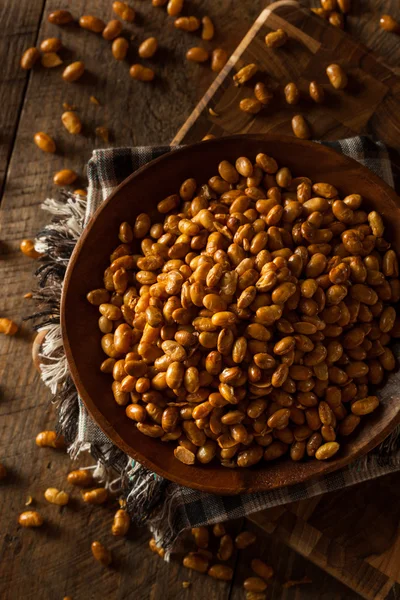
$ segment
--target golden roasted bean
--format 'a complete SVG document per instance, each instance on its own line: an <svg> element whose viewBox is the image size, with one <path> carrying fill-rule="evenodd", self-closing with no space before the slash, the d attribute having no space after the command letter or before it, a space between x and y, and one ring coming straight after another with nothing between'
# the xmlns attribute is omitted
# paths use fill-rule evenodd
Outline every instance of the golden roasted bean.
<svg viewBox="0 0 400 600"><path fill-rule="evenodd" d="M54 175L53 180L54 184L57 185L61 186L70 185L75 182L78 177L77 173L70 169L64 169L59 171Z"/></svg>
<svg viewBox="0 0 400 600"><path fill-rule="evenodd" d="M237 72L233 77L234 85L238 86L242 85L251 79L258 71L258 67L255 64L251 63L246 65Z"/></svg>
<svg viewBox="0 0 400 600"><path fill-rule="evenodd" d="M129 46L129 41L122 37L117 37L117 38L113 40L112 47L111 46L112 50L113 57L117 60L121 61L125 59Z"/></svg>
<svg viewBox="0 0 400 600"><path fill-rule="evenodd" d="M357 400L351 405L351 410L354 415L360 416L364 415L369 414L375 410L379 405L379 399L375 396L369 396L363 399Z"/></svg>
<svg viewBox="0 0 400 600"><path fill-rule="evenodd" d="M109 566L112 561L112 557L111 553L102 543L98 541L94 541L91 545L91 550L94 558L104 566Z"/></svg>
<svg viewBox="0 0 400 600"><path fill-rule="evenodd" d="M40 447L50 447L58 449L65 448L65 443L64 438L61 434L59 437L55 431L41 431L36 437L36 445Z"/></svg>
<svg viewBox="0 0 400 600"><path fill-rule="evenodd" d="M113 523L111 529L112 534L115 536L122 536L126 535L129 529L130 523L130 519L127 511L123 509L119 509L114 516Z"/></svg>
<svg viewBox="0 0 400 600"><path fill-rule="evenodd" d="M315 81L311 81L309 87L309 94L312 99L315 102L319 104L324 102L325 95L323 87L318 83Z"/></svg>
<svg viewBox="0 0 400 600"><path fill-rule="evenodd" d="M183 565L187 568L197 571L201 573L206 573L208 569L209 564L209 560L205 556L198 552L192 552L184 557L183 561Z"/></svg>
<svg viewBox="0 0 400 600"><path fill-rule="evenodd" d="M94 485L94 481L92 476L92 472L88 470L74 470L69 473L67 477L67 481L72 485L79 487L90 487Z"/></svg>
<svg viewBox="0 0 400 600"><path fill-rule="evenodd" d="M336 64L332 64L327 67L326 72L328 76L330 82L332 86L336 89L343 89L347 86L348 80L347 76L340 65Z"/></svg>
<svg viewBox="0 0 400 600"><path fill-rule="evenodd" d="M153 80L155 76L155 74L153 70L140 64L133 64L130 68L129 73L132 78L139 81L145 82L149 82Z"/></svg>
<svg viewBox="0 0 400 600"><path fill-rule="evenodd" d="M177 29L180 29L186 31L193 32L200 28L201 23L199 19L196 17L191 16L189 17L180 17L175 20L174 25Z"/></svg>
<svg viewBox="0 0 400 600"><path fill-rule="evenodd" d="M255 98L245 98L240 101L239 106L240 110L246 113L253 114L257 114L261 111L262 107L262 105L260 101Z"/></svg>
<svg viewBox="0 0 400 600"><path fill-rule="evenodd" d="M225 50L220 48L217 48L212 51L211 58L211 68L213 72L220 72L228 61L228 54Z"/></svg>
<svg viewBox="0 0 400 600"><path fill-rule="evenodd" d="M69 494L65 492L59 490L55 488L47 488L44 493L45 499L50 503L62 506L68 504L69 500Z"/></svg>
<svg viewBox="0 0 400 600"><path fill-rule="evenodd" d="M338 442L333 441L332 442L328 442L322 445L316 450L315 454L315 458L317 458L317 460L327 460L331 458L334 454L336 454L340 447Z"/></svg>
<svg viewBox="0 0 400 600"><path fill-rule="evenodd" d="M92 31L96 33L101 33L104 29L106 24L102 20L94 16L90 15L84 15L80 17L79 22L80 27Z"/></svg>
<svg viewBox="0 0 400 600"><path fill-rule="evenodd" d="M85 70L85 64L81 61L75 61L69 65L65 68L62 74L63 79L68 82L73 82L79 79L83 74Z"/></svg>
<svg viewBox="0 0 400 600"><path fill-rule="evenodd" d="M137 427L140 432L150 437L155 438L161 437L164 435L164 431L160 425L154 424L150 424L138 422Z"/></svg>
<svg viewBox="0 0 400 600"><path fill-rule="evenodd" d="M266 105L269 104L273 97L273 94L267 87L263 82L257 82L254 88L254 93L255 97L262 105Z"/></svg>
<svg viewBox="0 0 400 600"><path fill-rule="evenodd" d="M107 40L109 41L113 40L119 36L122 30L122 26L121 22L115 19L110 21L109 21L107 25L105 27L102 33L102 37Z"/></svg>
<svg viewBox="0 0 400 600"><path fill-rule="evenodd" d="M34 65L40 57L40 53L38 49L34 47L31 47L24 52L21 58L20 63L21 68L25 69L26 70L30 70Z"/></svg>
<svg viewBox="0 0 400 600"><path fill-rule="evenodd" d="M186 55L186 59L192 62L201 63L206 62L209 58L209 52L205 49L201 47L192 47L187 51Z"/></svg>
<svg viewBox="0 0 400 600"><path fill-rule="evenodd" d="M243 585L244 589L249 592L264 592L267 588L267 583L260 577L249 577L244 581Z"/></svg>
<svg viewBox="0 0 400 600"><path fill-rule="evenodd" d="M157 50L158 46L158 42L156 38L154 37L148 37L150 38L145 39L140 45L138 49L138 53L141 58L149 58L153 57Z"/></svg>
<svg viewBox="0 0 400 600"><path fill-rule="evenodd" d="M292 82L287 84L284 90L285 97L287 104L292 105L298 104L298 103L300 99L300 93L295 83Z"/></svg>
<svg viewBox="0 0 400 600"><path fill-rule="evenodd" d="M86 492L82 492L82 497L84 501L89 504L96 505L102 504L106 502L108 498L108 493L107 489L102 487L103 488L96 488Z"/></svg>
<svg viewBox="0 0 400 600"><path fill-rule="evenodd" d="M209 541L209 533L207 527L197 527L191 529L191 532L194 538L194 540L198 548L205 549L208 547Z"/></svg>
<svg viewBox="0 0 400 600"><path fill-rule="evenodd" d="M44 132L39 132L34 135L34 143L43 151L49 153L54 153L56 150L56 145L53 139L49 135Z"/></svg>
<svg viewBox="0 0 400 600"><path fill-rule="evenodd" d="M268 48L277 48L282 46L288 41L288 36L284 30L279 29L270 33L265 36L265 42Z"/></svg>
<svg viewBox="0 0 400 600"><path fill-rule="evenodd" d="M233 569L228 566L219 564L215 564L208 569L208 574L215 579L220 580L227 581L231 581L233 577Z"/></svg>
<svg viewBox="0 0 400 600"><path fill-rule="evenodd" d="M27 510L20 514L18 518L18 523L23 527L40 527L44 522L42 517L39 512L31 510Z"/></svg>
<svg viewBox="0 0 400 600"><path fill-rule="evenodd" d="M310 139L311 135L310 127L305 119L302 115L295 115L292 119L292 129L294 134L297 138L304 139Z"/></svg>
<svg viewBox="0 0 400 600"><path fill-rule="evenodd" d="M233 553L234 549L233 541L230 535L226 534L220 538L219 548L218 550L217 557L219 560L226 561L230 559Z"/></svg>
<svg viewBox="0 0 400 600"><path fill-rule="evenodd" d="M65 10L58 10L51 12L48 16L48 21L53 24L59 25L63 25L71 23L74 20L72 15L69 11Z"/></svg>
<svg viewBox="0 0 400 600"><path fill-rule="evenodd" d="M134 9L124 2L116 0L112 5L113 10L119 17L128 22L133 22L135 17L135 13Z"/></svg>

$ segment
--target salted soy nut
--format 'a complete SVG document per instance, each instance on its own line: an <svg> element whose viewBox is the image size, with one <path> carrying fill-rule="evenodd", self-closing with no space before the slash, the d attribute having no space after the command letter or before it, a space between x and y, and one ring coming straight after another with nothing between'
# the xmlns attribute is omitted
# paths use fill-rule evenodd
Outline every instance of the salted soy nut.
<svg viewBox="0 0 400 600"><path fill-rule="evenodd" d="M124 2L118 1L114 1L112 5L113 10L119 17L128 22L133 22L135 17L135 13L134 9Z"/></svg>
<svg viewBox="0 0 400 600"><path fill-rule="evenodd" d="M81 61L75 61L66 67L62 73L62 77L65 81L69 82L73 82L79 79L83 75L85 68L85 64Z"/></svg>
<svg viewBox="0 0 400 600"><path fill-rule="evenodd" d="M167 7L167 11L168 15L172 16L176 16L182 12L184 1L185 0L169 0Z"/></svg>
<svg viewBox="0 0 400 600"><path fill-rule="evenodd" d="M205 549L208 547L209 539L209 533L207 527L197 527L191 529L191 532L194 538L194 540L198 548Z"/></svg>
<svg viewBox="0 0 400 600"><path fill-rule="evenodd" d="M209 575L215 579L225 581L231 581L233 577L233 569L225 565L218 564L214 564L214 565L210 567L208 571L208 575Z"/></svg>
<svg viewBox="0 0 400 600"><path fill-rule="evenodd" d="M140 45L138 49L138 53L141 58L150 58L154 55L157 50L158 46L158 42L156 38L154 37L150 37L146 39L140 44Z"/></svg>
<svg viewBox="0 0 400 600"><path fill-rule="evenodd" d="M340 447L338 442L333 441L332 442L328 442L319 447L315 453L315 458L318 460L327 460L333 456L335 454L336 454Z"/></svg>
<svg viewBox="0 0 400 600"><path fill-rule="evenodd" d="M66 447L65 446L64 436L58 436L55 431L41 431L36 437L36 445L40 447L50 447L58 449Z"/></svg>
<svg viewBox="0 0 400 600"><path fill-rule="evenodd" d="M290 82L285 86L284 91L285 97L287 104L292 105L298 104L298 103L300 99L300 93L296 84L292 82Z"/></svg>
<svg viewBox="0 0 400 600"><path fill-rule="evenodd" d="M288 36L284 30L278 29L277 31L271 32L265 36L265 41L266 45L270 48L277 48L282 46L288 41Z"/></svg>
<svg viewBox="0 0 400 600"><path fill-rule="evenodd" d="M256 536L253 532L247 531L243 531L236 536L235 541L236 548L242 550L248 547L253 544L256 540Z"/></svg>
<svg viewBox="0 0 400 600"><path fill-rule="evenodd" d="M245 98L240 101L239 106L240 110L246 113L251 114L257 114L261 111L262 107L262 104L255 98Z"/></svg>
<svg viewBox="0 0 400 600"><path fill-rule="evenodd" d="M43 517L37 511L29 510L20 514L18 518L18 522L21 526L26 527L40 527L43 523Z"/></svg>
<svg viewBox="0 0 400 600"><path fill-rule="evenodd" d="M79 487L88 487L92 486L94 482L91 471L81 469L83 470L75 470L70 472L67 477L67 481L72 485Z"/></svg>
<svg viewBox="0 0 400 600"><path fill-rule="evenodd" d="M309 94L312 99L315 102L319 104L324 102L325 95L323 87L315 81L311 81L309 87Z"/></svg>
<svg viewBox="0 0 400 600"><path fill-rule="evenodd" d="M180 17L175 20L174 24L175 28L189 32L193 32L200 28L201 23L198 18L193 16L187 17Z"/></svg>
<svg viewBox="0 0 400 600"><path fill-rule="evenodd" d="M62 42L59 38L53 37L55 38L48 38L44 40L40 43L40 50L44 53L56 53L60 50L62 46Z"/></svg>
<svg viewBox="0 0 400 600"><path fill-rule="evenodd" d="M397 33L400 33L400 24L390 15L385 14L380 17L380 27L386 31Z"/></svg>
<svg viewBox="0 0 400 600"><path fill-rule="evenodd" d="M192 47L187 51L186 55L186 59L189 61L198 63L202 63L208 60L209 56L209 52L205 49L200 47Z"/></svg>
<svg viewBox="0 0 400 600"><path fill-rule="evenodd" d="M100 33L104 30L105 26L104 21L92 15L84 15L79 18L79 25L83 28L91 31L96 33Z"/></svg>
<svg viewBox="0 0 400 600"><path fill-rule="evenodd" d="M214 30L214 25L210 17L205 15L202 19L202 39L206 41L213 39L215 31Z"/></svg>
<svg viewBox="0 0 400 600"><path fill-rule="evenodd" d="M192 552L184 557L183 561L183 565L187 568L194 570L201 573L206 573L208 569L209 564L209 560L203 555L199 552Z"/></svg>
<svg viewBox="0 0 400 600"><path fill-rule="evenodd" d="M106 488L97 488L86 492L83 492L82 495L84 502L94 505L98 505L102 504L106 502L108 498L108 492Z"/></svg>
<svg viewBox="0 0 400 600"><path fill-rule="evenodd" d="M115 513L111 529L113 536L122 536L126 535L129 529L130 523L130 519L127 511L123 509L120 509Z"/></svg>
<svg viewBox="0 0 400 600"><path fill-rule="evenodd" d="M112 557L111 553L102 543L98 541L94 541L91 545L91 550L94 558L104 566L110 565L112 561Z"/></svg>
<svg viewBox="0 0 400 600"><path fill-rule="evenodd" d="M255 97L261 104L265 105L269 104L273 97L273 94L263 82L257 82L255 85L254 89L254 93Z"/></svg>
<svg viewBox="0 0 400 600"><path fill-rule="evenodd" d="M327 67L326 72L328 76L330 82L332 86L336 89L343 89L347 86L348 80L346 73L343 70L340 65L336 64L332 64Z"/></svg>
<svg viewBox="0 0 400 600"><path fill-rule="evenodd" d="M211 58L211 70L214 72L220 72L228 61L228 54L223 48L217 48L212 51Z"/></svg>
<svg viewBox="0 0 400 600"><path fill-rule="evenodd" d="M154 71L149 68L139 64L133 64L130 68L129 73L132 78L139 81L148 82L153 80L155 75Z"/></svg>
<svg viewBox="0 0 400 600"><path fill-rule="evenodd" d="M121 61L125 59L129 46L129 41L122 37L119 37L113 40L112 47L111 46L113 56L115 59Z"/></svg>
<svg viewBox="0 0 400 600"><path fill-rule="evenodd" d="M30 70L34 65L40 57L40 53L38 49L34 47L31 47L26 50L23 54L21 58L20 63L21 68L25 69L26 70Z"/></svg>
<svg viewBox="0 0 400 600"><path fill-rule="evenodd" d="M361 416L369 414L375 410L379 405L379 399L375 396L369 396L363 399L357 400L351 405L351 410L354 415Z"/></svg>
<svg viewBox="0 0 400 600"><path fill-rule="evenodd" d="M226 561L230 559L233 553L234 549L233 541L230 535L226 534L220 538L220 543L218 551L217 556L219 560Z"/></svg>
<svg viewBox="0 0 400 600"><path fill-rule="evenodd" d="M250 63L241 68L233 77L234 85L238 86L242 85L251 79L258 71L258 67L254 63Z"/></svg>
<svg viewBox="0 0 400 600"><path fill-rule="evenodd" d="M45 490L44 495L45 499L50 503L62 506L68 504L69 500L69 494L63 491L59 491L58 489L54 488L49 488Z"/></svg>
<svg viewBox="0 0 400 600"><path fill-rule="evenodd" d="M67 131L71 134L75 135L80 133L82 129L82 123L77 113L73 111L67 111L62 114L61 119L62 123Z"/></svg>
<svg viewBox="0 0 400 600"><path fill-rule="evenodd" d="M259 577L249 577L244 581L243 586L246 591L253 592L263 592L267 589L267 585L265 581Z"/></svg>
<svg viewBox="0 0 400 600"><path fill-rule="evenodd" d="M58 10L51 12L48 16L48 21L53 24L60 25L65 25L70 23L73 21L73 17L71 13L69 11L60 9L62 10Z"/></svg>
<svg viewBox="0 0 400 600"><path fill-rule="evenodd" d="M102 37L107 40L111 41L118 37L120 34L122 30L122 23L116 19L112 19L114 20L109 21L102 32Z"/></svg>
<svg viewBox="0 0 400 600"><path fill-rule="evenodd" d="M256 574L257 575L266 581L272 577L274 573L273 568L261 560L256 558L251 561L251 568Z"/></svg>
<svg viewBox="0 0 400 600"><path fill-rule="evenodd" d="M310 129L308 124L305 119L302 115L295 115L292 119L292 128L293 132L297 138L302 139L310 139L311 135Z"/></svg>
<svg viewBox="0 0 400 600"><path fill-rule="evenodd" d="M56 150L56 145L53 139L49 135L44 132L39 132L34 135L34 143L43 151L49 153L54 153Z"/></svg>

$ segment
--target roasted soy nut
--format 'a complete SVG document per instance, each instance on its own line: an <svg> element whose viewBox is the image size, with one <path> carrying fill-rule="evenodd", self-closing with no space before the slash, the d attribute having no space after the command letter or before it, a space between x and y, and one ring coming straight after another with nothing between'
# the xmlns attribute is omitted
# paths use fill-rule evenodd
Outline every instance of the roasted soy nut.
<svg viewBox="0 0 400 600"><path fill-rule="evenodd" d="M249 577L244 581L243 586L246 591L253 592L263 592L267 589L267 585L264 580L259 577Z"/></svg>
<svg viewBox="0 0 400 600"><path fill-rule="evenodd" d="M319 460L327 460L329 459L337 453L339 449L340 448L339 443L332 441L333 442L328 442L319 447L315 453L315 457Z"/></svg>
<svg viewBox="0 0 400 600"><path fill-rule="evenodd" d="M63 491L59 491L58 489L54 488L48 488L44 493L45 499L50 503L62 506L68 504L69 498L69 494Z"/></svg>
<svg viewBox="0 0 400 600"><path fill-rule="evenodd" d="M288 38L288 37L285 31L281 29L278 29L278 30L270 33L265 36L265 41L266 45L270 48L277 48L282 46L287 42Z"/></svg>
<svg viewBox="0 0 400 600"><path fill-rule="evenodd" d="M75 135L80 133L82 129L82 123L77 113L73 111L67 111L62 114L61 119L62 123L67 131L71 134Z"/></svg>
<svg viewBox="0 0 400 600"><path fill-rule="evenodd" d="M58 449L65 447L65 443L64 438L61 434L59 437L55 431L41 431L36 437L36 445L40 447L50 447Z"/></svg>
<svg viewBox="0 0 400 600"><path fill-rule="evenodd" d="M284 91L286 102L290 105L294 105L298 103L300 99L300 93L296 84L292 82L290 82L285 86Z"/></svg>
<svg viewBox="0 0 400 600"><path fill-rule="evenodd" d="M74 171L70 169L65 169L58 171L53 177L53 184L61 186L70 185L75 182L78 177L77 173Z"/></svg>
<svg viewBox="0 0 400 600"><path fill-rule="evenodd" d="M75 470L70 472L67 477L67 481L72 485L83 488L93 486L94 482L91 472L89 470L85 470Z"/></svg>
<svg viewBox="0 0 400 600"><path fill-rule="evenodd" d="M183 561L183 565L189 569L197 571L201 573L206 573L208 569L209 564L209 560L199 552L192 552L184 557Z"/></svg>
<svg viewBox="0 0 400 600"><path fill-rule="evenodd" d="M368 396L368 397L360 400L356 400L351 406L351 410L354 415L361 416L369 414L375 410L379 405L379 399L375 396Z"/></svg>
<svg viewBox="0 0 400 600"><path fill-rule="evenodd" d="M175 20L174 24L175 28L189 32L193 32L200 28L201 23L199 19L193 16L187 17L180 17Z"/></svg>
<svg viewBox="0 0 400 600"><path fill-rule="evenodd" d="M119 17L128 22L133 22L135 17L135 13L134 9L124 2L118 1L114 1L112 5L113 10Z"/></svg>
<svg viewBox="0 0 400 600"><path fill-rule="evenodd" d="M202 63L207 61L209 57L209 53L206 49L199 47L192 47L187 51L186 55L186 59L192 62Z"/></svg>
<svg viewBox="0 0 400 600"><path fill-rule="evenodd" d="M97 488L83 493L82 494L83 501L89 504L96 505L105 503L108 498L108 492L106 488Z"/></svg>
<svg viewBox="0 0 400 600"><path fill-rule="evenodd" d="M260 82L257 82L254 88L254 93L255 97L261 104L265 105L269 104L273 97L273 94L264 83Z"/></svg>
<svg viewBox="0 0 400 600"><path fill-rule="evenodd" d="M198 548L205 549L208 547L209 539L209 533L207 527L197 527L191 529L191 532L194 538L194 540Z"/></svg>
<svg viewBox="0 0 400 600"><path fill-rule="evenodd" d="M204 16L202 19L202 39L206 41L213 39L214 35L214 26L212 21L209 16Z"/></svg>
<svg viewBox="0 0 400 600"><path fill-rule="evenodd" d="M257 114L261 111L262 107L262 105L260 101L255 98L245 98L240 101L239 106L240 110L246 113L251 114Z"/></svg>
<svg viewBox="0 0 400 600"><path fill-rule="evenodd" d="M30 258L36 259L40 257L41 255L40 253L36 251L34 245L34 240L25 239L21 241L20 245L20 249L22 253L26 256Z"/></svg>
<svg viewBox="0 0 400 600"><path fill-rule="evenodd" d="M239 86L244 84L252 78L258 71L258 67L253 63L251 63L246 65L237 72L233 77L234 85Z"/></svg>
<svg viewBox="0 0 400 600"><path fill-rule="evenodd" d="M311 135L310 129L308 124L305 119L302 115L295 115L292 119L292 128L293 132L297 138L302 139L310 139Z"/></svg>
<svg viewBox="0 0 400 600"><path fill-rule="evenodd" d="M98 541L94 541L91 545L91 550L94 558L104 566L110 565L112 561L112 557L111 553L102 543Z"/></svg>
<svg viewBox="0 0 400 600"><path fill-rule="evenodd" d="M231 581L233 577L233 569L225 565L218 564L214 564L208 571L208 575L216 579L224 581Z"/></svg>
<svg viewBox="0 0 400 600"><path fill-rule="evenodd" d="M243 531L236 536L235 541L236 548L242 550L248 547L253 544L256 540L256 536L253 532L247 531Z"/></svg>
<svg viewBox="0 0 400 600"><path fill-rule="evenodd" d="M43 523L43 519L41 515L37 511L29 510L20 514L18 518L18 522L21 526L26 527L40 527Z"/></svg>
<svg viewBox="0 0 400 600"><path fill-rule="evenodd" d="M138 53L141 58L151 58L155 53L157 51L158 45L157 39L154 37L150 37L146 39L140 44L140 45L138 49Z"/></svg>
<svg viewBox="0 0 400 600"><path fill-rule="evenodd" d="M400 33L400 24L390 15L385 14L381 16L380 21L380 27L386 31L397 33Z"/></svg>
<svg viewBox="0 0 400 600"><path fill-rule="evenodd" d="M113 40L112 47L111 46L113 56L115 59L120 61L125 59L129 46L129 41L122 37L119 37Z"/></svg>
<svg viewBox="0 0 400 600"><path fill-rule="evenodd" d="M251 568L253 571L255 573L264 580L266 581L272 577L274 573L272 567L267 564L263 561L259 559L253 559L251 562Z"/></svg>
<svg viewBox="0 0 400 600"><path fill-rule="evenodd" d="M220 48L217 48L212 51L211 58L211 68L213 72L220 72L227 62L228 58L228 53L224 50Z"/></svg>
<svg viewBox="0 0 400 600"><path fill-rule="evenodd" d="M220 538L220 543L218 551L217 556L219 560L226 561L230 559L233 553L234 549L233 541L230 535L226 534Z"/></svg>
<svg viewBox="0 0 400 600"><path fill-rule="evenodd" d="M65 81L69 82L73 82L79 79L83 75L85 68L85 64L81 61L75 61L66 67L62 73L62 77Z"/></svg>
<svg viewBox="0 0 400 600"><path fill-rule="evenodd" d="M119 509L115 514L111 530L114 536L122 536L126 535L129 529L130 523L130 519L128 513L124 509Z"/></svg>
<svg viewBox="0 0 400 600"><path fill-rule="evenodd" d="M40 57L40 53L38 49L34 47L31 47L24 52L21 58L20 63L21 68L25 69L26 70L30 70L34 65Z"/></svg>
<svg viewBox="0 0 400 600"><path fill-rule="evenodd" d="M151 69L139 64L135 64L130 67L129 73L132 78L139 81L148 82L153 80L155 75L154 71Z"/></svg>
<svg viewBox="0 0 400 600"><path fill-rule="evenodd" d="M309 87L309 94L312 99L316 103L320 104L324 102L325 95L323 87L315 81L311 81Z"/></svg>
<svg viewBox="0 0 400 600"><path fill-rule="evenodd" d="M51 12L48 16L48 21L53 24L60 25L65 25L70 23L74 20L72 15L69 11L60 9L62 10L58 10Z"/></svg>
<svg viewBox="0 0 400 600"><path fill-rule="evenodd" d="M105 22L95 16L89 15L84 15L80 17L79 22L80 27L91 31L96 33L100 33L104 30L105 26Z"/></svg>
<svg viewBox="0 0 400 600"><path fill-rule="evenodd" d="M332 64L327 67L326 72L328 76L330 82L332 86L336 89L343 89L347 86L348 80L347 76L340 65L336 64Z"/></svg>
<svg viewBox="0 0 400 600"><path fill-rule="evenodd" d="M122 30L122 23L116 19L112 19L114 20L109 21L102 32L102 37L107 40L111 41L118 37L120 34Z"/></svg>
<svg viewBox="0 0 400 600"><path fill-rule="evenodd" d="M34 135L34 141L37 146L43 151L49 153L54 153L56 150L56 145L53 139L47 134L43 132L39 132Z"/></svg>

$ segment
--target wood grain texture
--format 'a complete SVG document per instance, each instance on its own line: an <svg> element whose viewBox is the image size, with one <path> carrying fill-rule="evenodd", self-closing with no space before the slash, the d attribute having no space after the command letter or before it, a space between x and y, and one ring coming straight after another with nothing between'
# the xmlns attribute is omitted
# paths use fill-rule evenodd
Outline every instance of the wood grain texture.
<svg viewBox="0 0 400 600"><path fill-rule="evenodd" d="M19 253L18 246L22 237L32 237L48 218L38 207L47 195L55 192L50 176L63 165L74 166L81 174L93 148L102 144L92 133L96 125L106 124L112 131L112 145L168 143L215 78L207 67L186 63L184 57L186 49L199 43L198 35L175 31L163 8L154 9L149 1L131 0L139 15L137 25L124 25L125 31L137 35L133 48L149 34L159 37L164 54L153 60L161 81L150 87L131 81L128 75L128 64L137 61L134 49L128 63L118 64L109 58L109 45L97 35L81 31L76 26L60 29L47 23L45 17L50 10L67 7L76 15L93 13L105 19L111 18L111 1L47 0L39 35L35 19L39 19L42 1L0 3L2 68L0 86L2 109L0 116L2 165L11 157L7 171L7 184L0 213L1 245L0 275L2 286L1 316L12 317L18 322L32 310L22 296L33 285L32 262ZM55 410L49 403L50 395L40 382L30 360L31 332L25 324L17 337L0 339L0 459L10 471L9 480L0 483L0 596L6 600L55 600L69 594L75 600L138 600L227 598L235 592L237 598L244 597L237 583L232 592L202 576L165 564L146 550L148 532L133 531L128 542L112 539L108 532L113 510L83 507L77 492L75 505L62 510L45 504L42 495L47 486L66 487L65 475L73 466L65 454L35 447L34 438L39 430L55 428ZM275 541L275 537L266 541L266 548L281 566L283 580L308 574L317 584L274 593L274 600L311 598L352 600L358 596L321 570L317 570L294 551ZM354 11L347 19L347 29L394 68L400 64L400 48L396 37L379 29L377 23L379 12L388 12L400 20L398 0L384 0L378 4L374 0L353 1ZM264 1L250 2L198 0L185 3L185 14L210 14L216 22L217 36L212 44L232 51L265 5ZM60 70L46 71L39 66L28 76L17 68L23 48L50 35L59 35L67 49L60 53L66 62L82 55L91 71L77 84L61 85ZM32 494L50 526L42 531L23 530L16 525L17 514L23 510L27 494ZM62 101L77 103L85 132L74 139L61 129ZM119 565L111 571L102 569L91 557L88 545L95 537L111 545ZM32 136L39 128L54 134L60 150L55 157L41 154L32 144ZM388 550L368 560L377 568L393 569L396 565L395 559ZM92 93L102 102L101 108L87 101ZM193 588L181 590L181 580L192 580ZM24 109L19 119L18 108L24 95ZM75 466L85 464L83 456Z"/></svg>
<svg viewBox="0 0 400 600"><path fill-rule="evenodd" d="M291 118L298 113L304 115L309 123L313 139L331 140L366 133L372 134L394 148L400 150L400 79L364 46L341 30L332 26L326 21L312 14L295 0L280 0L265 8L240 44L234 51L228 62L177 134L173 140L174 144L189 143L202 139L204 135L211 133L218 137L235 133L284 133L292 136ZM253 96L254 83L261 80L273 91L274 99L258 114L252 116L239 110L239 101ZM336 90L330 85L325 70L332 62L339 63L348 75L349 82L345 90ZM253 78L243 86L235 87L232 77L240 69L248 63L255 63L259 70ZM265 35L281 27L289 36L288 42L281 48L267 48L264 42ZM283 89L290 82L296 82L302 97L298 105L291 106L286 105ZM313 79L323 86L325 93L324 104L316 104L309 98L308 87ZM215 117L209 113L209 108L213 109Z"/></svg>
<svg viewBox="0 0 400 600"><path fill-rule="evenodd" d="M394 597L400 592L400 554L398 530L400 523L399 485L400 475L396 473L379 479L311 499L260 512L251 517L252 522L257 523L264 531L287 544L368 600L381 600Z"/></svg>

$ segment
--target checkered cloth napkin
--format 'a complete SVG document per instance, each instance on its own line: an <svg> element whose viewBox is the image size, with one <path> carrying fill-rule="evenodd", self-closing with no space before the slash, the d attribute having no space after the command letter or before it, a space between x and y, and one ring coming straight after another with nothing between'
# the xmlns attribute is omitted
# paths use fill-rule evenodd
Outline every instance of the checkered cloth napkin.
<svg viewBox="0 0 400 600"><path fill-rule="evenodd" d="M72 453L76 455L81 449L89 449L101 464L124 473L123 482L127 499L128 509L135 520L149 523L158 542L168 549L172 546L180 531L186 528L214 523L233 518L242 517L273 506L300 500L348 486L392 472L400 469L400 432L395 432L375 450L342 470L327 475L317 480L266 492L225 497L200 492L174 484L152 473L125 455L111 443L90 417L66 373L66 380L59 379L64 395L68 395L69 403L60 404L60 427L71 443ZM153 159L174 149L167 146L95 150L88 166L89 185L87 201L79 200L82 212L79 224L74 224L70 251L79 234L79 229L85 226L97 208L124 179L137 169ZM364 136L324 144L355 159L369 168L393 187L393 174L387 149L381 142L376 143ZM46 230L54 231L54 224L48 226L39 238L46 246ZM383 393L381 401L390 401Z"/></svg>

